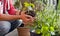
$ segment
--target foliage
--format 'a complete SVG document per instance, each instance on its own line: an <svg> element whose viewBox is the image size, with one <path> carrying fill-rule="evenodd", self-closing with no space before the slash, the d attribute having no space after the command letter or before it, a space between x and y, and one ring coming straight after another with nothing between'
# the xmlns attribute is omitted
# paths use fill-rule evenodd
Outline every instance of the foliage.
<svg viewBox="0 0 60 36"><path fill-rule="evenodd" d="M47 5L46 4L42 2L42 0L41 1L39 0L39 2L34 2L34 4L31 3L28 3L26 2L24 3L25 7L29 8L29 9L34 7L34 9L36 11L36 20L34 21L34 23L33 23L35 25L31 26L32 32L35 32L36 34L41 34L42 33L42 36L51 36L51 35L56 35L56 33L54 33L58 31L58 23L57 23L58 21L57 20L59 20L59 16L57 15L58 14L56 10L54 10L54 8L52 6L48 6L48 4ZM41 8L41 7L44 7L44 8ZM19 5L16 5L19 6ZM33 6L31 7L31 6ZM18 4L18 3L17 3ZM24 8L25 9L25 8ZM41 10L42 9L42 10Z"/></svg>
<svg viewBox="0 0 60 36"><path fill-rule="evenodd" d="M38 34L42 33L43 35L44 36L48 36L55 35L56 30L58 30L58 26L57 21L58 17L56 13L57 12L52 9L48 9L50 10L46 9L42 10L44 11L38 11L36 17L36 19L34 23L34 28L33 26L34 29L32 30L36 30L33 32L36 32Z"/></svg>
<svg viewBox="0 0 60 36"><path fill-rule="evenodd" d="M54 9L51 5L50 7L47 6L46 5L42 11L36 11L37 16L36 14L36 21L35 19L34 24L32 28L32 32L35 32L37 34L41 34L42 32L42 36L47 36L56 35L55 31L56 33L58 30L58 26L57 21L59 18L58 14L57 16L57 11L55 10Z"/></svg>
<svg viewBox="0 0 60 36"><path fill-rule="evenodd" d="M16 0L15 5L14 3L15 8L19 8L20 6L19 0Z"/></svg>
<svg viewBox="0 0 60 36"><path fill-rule="evenodd" d="M60 0L58 0L58 10L60 10Z"/></svg>
<svg viewBox="0 0 60 36"><path fill-rule="evenodd" d="M34 4L26 2L25 1L24 6L27 7L31 6L33 9L35 7Z"/></svg>
<svg viewBox="0 0 60 36"><path fill-rule="evenodd" d="M59 27L59 34L60 32L60 0L58 0L58 8L57 6L59 17L58 23Z"/></svg>

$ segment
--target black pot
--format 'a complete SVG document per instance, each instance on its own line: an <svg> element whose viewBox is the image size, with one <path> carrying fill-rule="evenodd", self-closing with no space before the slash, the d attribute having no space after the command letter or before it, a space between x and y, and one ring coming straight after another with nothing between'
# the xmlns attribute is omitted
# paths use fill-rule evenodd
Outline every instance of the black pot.
<svg viewBox="0 0 60 36"><path fill-rule="evenodd" d="M38 34L31 32L30 31L30 36L42 36L42 34Z"/></svg>

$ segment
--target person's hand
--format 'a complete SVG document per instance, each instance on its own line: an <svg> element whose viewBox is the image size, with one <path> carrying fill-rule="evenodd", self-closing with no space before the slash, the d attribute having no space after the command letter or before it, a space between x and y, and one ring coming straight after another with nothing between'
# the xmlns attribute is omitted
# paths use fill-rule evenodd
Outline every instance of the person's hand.
<svg viewBox="0 0 60 36"><path fill-rule="evenodd" d="M34 23L34 18L28 15L26 15L26 16L28 20L29 21L22 22L26 25L32 25L33 21Z"/></svg>
<svg viewBox="0 0 60 36"><path fill-rule="evenodd" d="M19 15L20 14L20 10L16 10L16 15Z"/></svg>
<svg viewBox="0 0 60 36"><path fill-rule="evenodd" d="M22 19L24 24L31 23L35 20L34 19L32 16L25 14L25 11L22 11L20 17Z"/></svg>

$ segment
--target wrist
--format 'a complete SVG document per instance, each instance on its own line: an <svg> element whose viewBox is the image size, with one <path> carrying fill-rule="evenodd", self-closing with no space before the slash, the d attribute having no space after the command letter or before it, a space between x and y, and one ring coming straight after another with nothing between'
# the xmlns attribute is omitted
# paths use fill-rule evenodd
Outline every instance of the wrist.
<svg viewBox="0 0 60 36"><path fill-rule="evenodd" d="M19 20L20 19L21 19L20 15L17 15Z"/></svg>
<svg viewBox="0 0 60 36"><path fill-rule="evenodd" d="M16 13L16 15L20 15L20 10L17 10Z"/></svg>

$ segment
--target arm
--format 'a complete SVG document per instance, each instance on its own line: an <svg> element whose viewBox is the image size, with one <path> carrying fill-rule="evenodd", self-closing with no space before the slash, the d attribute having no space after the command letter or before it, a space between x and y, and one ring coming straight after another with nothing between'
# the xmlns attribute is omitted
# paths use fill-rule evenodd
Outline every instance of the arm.
<svg viewBox="0 0 60 36"><path fill-rule="evenodd" d="M0 14L0 21L4 21L15 20L22 19L24 21L22 22L28 23L26 22L31 22L33 19L34 18L30 16L25 14L24 12L21 12L21 15L12 15Z"/></svg>
<svg viewBox="0 0 60 36"><path fill-rule="evenodd" d="M0 21L6 20L5 21L11 20L15 20L20 19L20 15L12 15L0 14Z"/></svg>

